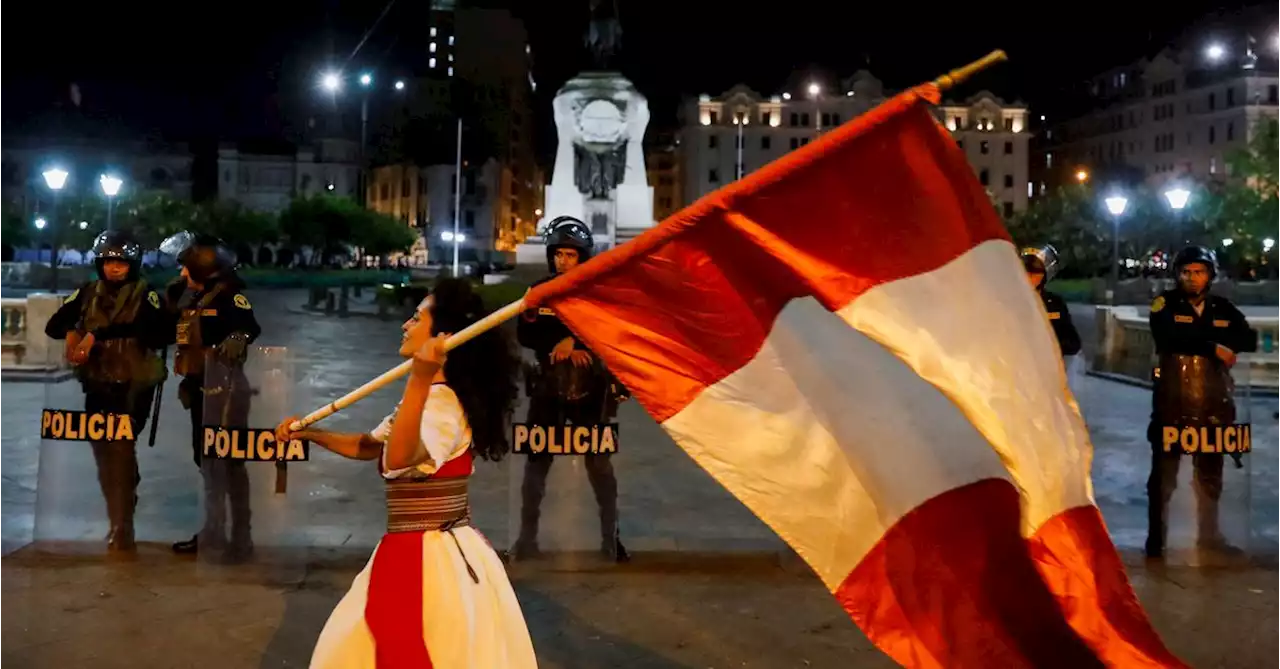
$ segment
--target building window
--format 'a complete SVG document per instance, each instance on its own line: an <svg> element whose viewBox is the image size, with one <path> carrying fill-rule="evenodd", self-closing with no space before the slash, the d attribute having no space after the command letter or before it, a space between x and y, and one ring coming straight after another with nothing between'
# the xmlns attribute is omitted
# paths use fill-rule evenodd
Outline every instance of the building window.
<svg viewBox="0 0 1280 669"><path fill-rule="evenodd" d="M1208 136L1208 140L1209 144L1214 144L1216 140L1216 127L1210 124Z"/></svg>
<svg viewBox="0 0 1280 669"><path fill-rule="evenodd" d="M1006 117L1004 120L1004 130L1007 132L1013 132L1013 117Z"/></svg>
<svg viewBox="0 0 1280 669"><path fill-rule="evenodd" d="M799 139L796 137L790 137L790 148L793 150L798 148L800 144L799 143Z"/></svg>
<svg viewBox="0 0 1280 669"><path fill-rule="evenodd" d="M801 125L805 127L810 126L810 117L808 113L801 113Z"/></svg>
<svg viewBox="0 0 1280 669"><path fill-rule="evenodd" d="M790 114L789 125L792 127L799 127L799 114L794 112Z"/></svg>
<svg viewBox="0 0 1280 669"><path fill-rule="evenodd" d="M1228 108L1234 106L1235 102L1234 97L1235 89L1229 87L1226 91L1226 105Z"/></svg>
<svg viewBox="0 0 1280 669"><path fill-rule="evenodd" d="M708 180L711 183L719 183L719 177L718 170L714 169L709 169Z"/></svg>
<svg viewBox="0 0 1280 669"><path fill-rule="evenodd" d="M953 126L952 130L964 130L964 121L963 117L959 116L954 116L952 122Z"/></svg>
<svg viewBox="0 0 1280 669"><path fill-rule="evenodd" d="M765 125L770 125L772 118L772 112L767 111L762 113L762 123Z"/></svg>
<svg viewBox="0 0 1280 669"><path fill-rule="evenodd" d="M475 229L475 211L471 209L466 209L464 215L464 224L467 229Z"/></svg>
<svg viewBox="0 0 1280 669"><path fill-rule="evenodd" d="M771 137L767 135L761 137L761 149L766 150L771 149Z"/></svg>
<svg viewBox="0 0 1280 669"><path fill-rule="evenodd" d="M709 114L710 125L714 125L718 124L718 112L712 110Z"/></svg>
<svg viewBox="0 0 1280 669"><path fill-rule="evenodd" d="M1209 173L1212 175L1217 173L1217 162L1216 157L1211 157L1210 162L1209 169Z"/></svg>
<svg viewBox="0 0 1280 669"><path fill-rule="evenodd" d="M964 149L964 141L961 139L957 139L956 142L958 148L963 151Z"/></svg>
<svg viewBox="0 0 1280 669"><path fill-rule="evenodd" d="M801 146L806 145L809 143L810 139L809 137L805 137L801 139Z"/></svg>
<svg viewBox="0 0 1280 669"><path fill-rule="evenodd" d="M989 171L986 169L982 169L979 174L979 178L980 182L983 186L989 185L990 180L989 175Z"/></svg>
<svg viewBox="0 0 1280 669"><path fill-rule="evenodd" d="M718 148L718 136L714 134L711 134L708 139L708 144L709 148Z"/></svg>
<svg viewBox="0 0 1280 669"><path fill-rule="evenodd" d="M989 146L990 142L985 140L980 142L980 153L984 155L988 155L990 147Z"/></svg>
<svg viewBox="0 0 1280 669"><path fill-rule="evenodd" d="M1004 144L1004 155L1013 155L1013 143L1010 141L1006 141Z"/></svg>
<svg viewBox="0 0 1280 669"><path fill-rule="evenodd" d="M1226 141L1230 142L1234 140L1234 122L1228 122L1226 133Z"/></svg>
<svg viewBox="0 0 1280 669"><path fill-rule="evenodd" d="M841 117L839 113L834 113L831 115L832 121L832 125L841 125Z"/></svg>
<svg viewBox="0 0 1280 669"><path fill-rule="evenodd" d="M1013 176L1010 174L1006 174L1003 179L1005 188L1012 188L1014 184Z"/></svg>
<svg viewBox="0 0 1280 669"><path fill-rule="evenodd" d="M1280 103L1280 88L1276 85L1268 85L1268 93L1267 100L1268 104L1275 105Z"/></svg>
<svg viewBox="0 0 1280 669"><path fill-rule="evenodd" d="M1050 152L1046 154L1046 168L1052 169L1053 165L1053 154Z"/></svg>
<svg viewBox="0 0 1280 669"><path fill-rule="evenodd" d="M1014 214L1014 206L1012 202L1006 201L1002 203L1003 210L1003 214L1005 218L1011 218Z"/></svg>

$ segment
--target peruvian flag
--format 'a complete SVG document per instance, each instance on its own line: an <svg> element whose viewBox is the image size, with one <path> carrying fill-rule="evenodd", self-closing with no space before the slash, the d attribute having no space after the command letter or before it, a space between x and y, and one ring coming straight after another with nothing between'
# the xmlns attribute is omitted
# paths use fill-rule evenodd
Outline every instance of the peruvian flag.
<svg viewBox="0 0 1280 669"><path fill-rule="evenodd" d="M684 451L798 551L874 644L908 667L1183 667L1163 645L1136 600L1091 494L1091 445L1040 301L1027 284L1016 251L960 149L929 111L940 98L936 85L909 90L810 145L702 199L635 240L529 292L525 306L548 306L594 350Z"/></svg>

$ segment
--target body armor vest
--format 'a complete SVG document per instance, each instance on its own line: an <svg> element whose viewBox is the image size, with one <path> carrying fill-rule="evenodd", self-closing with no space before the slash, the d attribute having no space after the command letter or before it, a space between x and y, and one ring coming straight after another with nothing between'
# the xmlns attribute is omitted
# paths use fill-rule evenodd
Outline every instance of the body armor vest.
<svg viewBox="0 0 1280 669"><path fill-rule="evenodd" d="M83 385L102 386L114 384L127 384L141 388L151 387L163 380L165 373L164 362L154 352L147 348L134 336L101 341L96 343L99 350L83 365L78 366L75 373ZM97 281L82 304L81 325L83 330L90 332L112 325L120 325L134 323L149 289L144 281L138 280L123 285L112 294L106 281Z"/></svg>
<svg viewBox="0 0 1280 669"><path fill-rule="evenodd" d="M204 346L201 328L202 314L223 290L226 284L220 282L210 290L183 308L177 325L176 340L177 350L175 354L175 373L184 377L201 375L205 371Z"/></svg>

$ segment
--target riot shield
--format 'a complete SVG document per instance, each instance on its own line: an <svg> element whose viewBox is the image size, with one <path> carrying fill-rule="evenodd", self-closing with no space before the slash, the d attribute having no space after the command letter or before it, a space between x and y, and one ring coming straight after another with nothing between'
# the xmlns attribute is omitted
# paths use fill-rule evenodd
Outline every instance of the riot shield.
<svg viewBox="0 0 1280 669"><path fill-rule="evenodd" d="M1223 374L1232 406L1226 413L1203 420L1168 421L1178 424L1153 423L1153 470L1157 470L1165 503L1165 564L1201 567L1227 567L1247 564L1258 546L1253 517L1253 488L1252 471L1259 458L1275 460L1274 443L1266 443L1259 454L1253 449L1263 443L1255 437L1252 421L1254 411L1249 364L1242 359L1230 374ZM1172 381L1166 378L1156 380L1157 385Z"/></svg>
<svg viewBox="0 0 1280 669"><path fill-rule="evenodd" d="M536 367L525 369L525 398L512 428L509 464L508 558L514 562L533 563L558 569L579 568L617 560L619 478L616 469L620 435L611 407L602 404L602 398L577 398L564 402L556 394L546 392Z"/></svg>
<svg viewBox="0 0 1280 669"><path fill-rule="evenodd" d="M295 365L288 348L251 346L242 360L230 359L213 349L204 358L203 383L198 400L200 408L198 440L202 497L198 555L203 566L252 565L262 570L264 578L289 580L300 576L308 543L308 527L304 514L309 488L309 445L299 441L279 445L273 431L282 419L308 405L294 380Z"/></svg>
<svg viewBox="0 0 1280 669"><path fill-rule="evenodd" d="M176 415L175 382L157 383L163 375L163 364L157 359L145 369L114 369L111 347L99 344L80 366L67 363L66 350L75 348L75 335L70 345L53 341L45 366L48 371L41 409L33 537L38 550L85 555L115 554L122 557L151 552L169 553L169 544L188 536L198 514L199 477L191 459L189 426ZM150 447L154 409L159 398L169 414L162 418L154 445Z"/></svg>

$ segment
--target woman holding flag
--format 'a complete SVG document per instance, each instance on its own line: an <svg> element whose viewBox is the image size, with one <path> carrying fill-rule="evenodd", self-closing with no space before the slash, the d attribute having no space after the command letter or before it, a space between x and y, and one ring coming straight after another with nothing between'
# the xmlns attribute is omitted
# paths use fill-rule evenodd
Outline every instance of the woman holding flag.
<svg viewBox="0 0 1280 669"><path fill-rule="evenodd" d="M518 393L515 381L517 361L501 331L491 330L445 358L445 332L458 332L485 315L481 300L464 280L442 280L405 324L400 354L414 362L398 408L369 434L342 434L309 428L291 431L292 417L277 428L278 439L307 439L349 459L378 460L387 485L388 529L369 562L332 613L317 642L310 665L313 669L388 666L534 668L536 661L525 622L501 560L470 522L467 487L475 456L498 461L508 450L506 426Z"/></svg>

